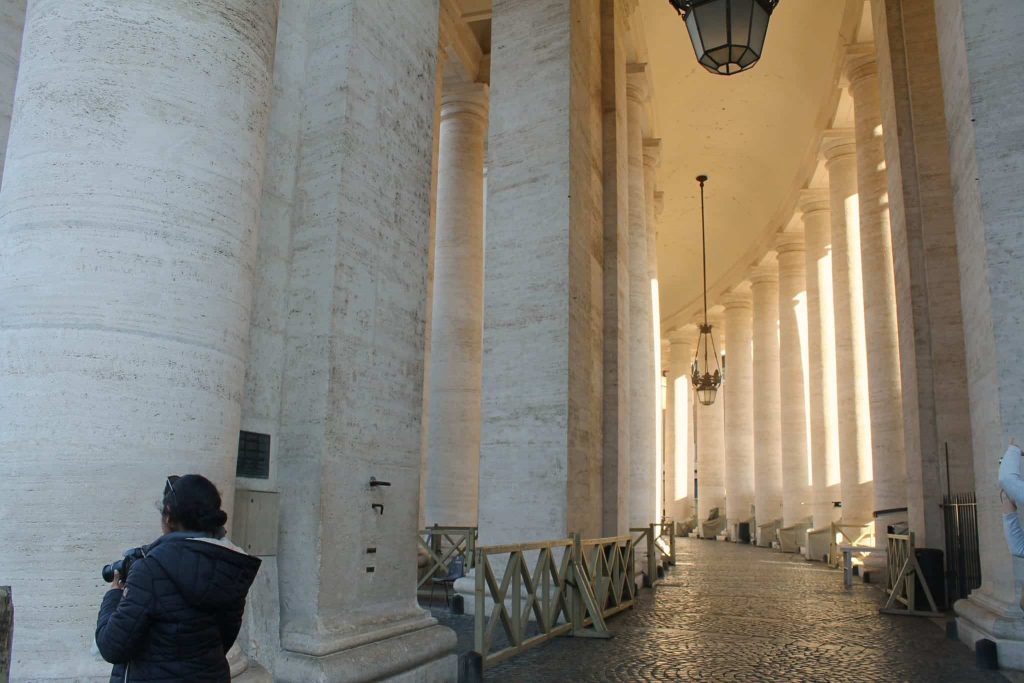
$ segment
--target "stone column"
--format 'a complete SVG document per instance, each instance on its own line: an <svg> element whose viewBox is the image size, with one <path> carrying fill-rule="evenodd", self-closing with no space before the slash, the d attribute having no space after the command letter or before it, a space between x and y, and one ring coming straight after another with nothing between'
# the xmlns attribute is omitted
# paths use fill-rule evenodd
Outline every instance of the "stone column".
<svg viewBox="0 0 1024 683"><path fill-rule="evenodd" d="M301 201L293 227L281 427L279 477L281 484L279 551L281 653L273 673L276 681L417 679L434 680L456 675L453 635L416 604L416 548L409 543L417 529L427 276L430 242L430 194L438 8L425 3L396 12L384 4L327 2L286 6L291 20L304 27L305 73L296 182ZM389 487L371 487L371 477L392 483Z"/></svg>
<svg viewBox="0 0 1024 683"><path fill-rule="evenodd" d="M898 330L886 168L876 63L872 46L855 46L850 52L847 69L854 106L860 222L866 339L874 492L876 542L883 543L887 524L907 520L906 472Z"/></svg>
<svg viewBox="0 0 1024 683"><path fill-rule="evenodd" d="M809 517L810 473L807 446L807 391L806 304L804 241L802 231L780 234L777 244L779 284L780 429L782 448L783 500L783 520L787 527Z"/></svg>
<svg viewBox="0 0 1024 683"><path fill-rule="evenodd" d="M809 416L812 475L811 509L815 529L827 527L837 515L832 502L841 500L838 440L838 418L836 390L835 325L833 310L832 267L831 260L831 222L829 194L827 188L801 191L800 201L805 237L805 265L807 292Z"/></svg>
<svg viewBox="0 0 1024 683"><path fill-rule="evenodd" d="M839 449L841 478L842 520L848 524L866 524L872 522L874 506L869 414L861 257L855 145L850 131L834 130L826 133L822 148L829 177L829 192L831 208L831 225L833 300L834 306Z"/></svg>
<svg viewBox="0 0 1024 683"><path fill-rule="evenodd" d="M630 352L629 227L629 155L626 94L626 6L612 0L601 0L601 23L603 131L603 179L604 262L603 267L604 309L603 322L604 347L603 496L603 535L627 534L629 526L629 450L630 394L629 365Z"/></svg>
<svg viewBox="0 0 1024 683"><path fill-rule="evenodd" d="M231 513L270 100L277 3L202 0L173 10L164 2L99 0L91 3L32 2L25 18L24 46L0 203L0 417L4 475L0 480L1 576L12 584L18 612L12 676L17 680L84 679L109 675L110 666L89 655L100 592L99 569L127 546L149 542L160 534L158 515L147 502L159 496L167 475L202 472L221 488L225 510Z"/></svg>
<svg viewBox="0 0 1024 683"><path fill-rule="evenodd" d="M752 364L753 376L754 476L755 516L759 525L782 519L781 402L781 389L779 355L779 284L777 264L772 260L752 270L750 275L753 313ZM769 545L773 539L758 538L758 545Z"/></svg>
<svg viewBox="0 0 1024 683"><path fill-rule="evenodd" d="M555 538L577 531L585 535L601 533L602 320L602 275L596 254L603 253L601 116L600 91L600 4L547 0L508 0L493 4L490 121L488 149L483 386L480 474L480 537L482 543L508 543Z"/></svg>
<svg viewBox="0 0 1024 683"><path fill-rule="evenodd" d="M487 85L473 83L450 87L442 97L438 170L430 365L428 395L428 448L425 493L425 523L434 525L476 526L480 436L480 396L482 360L483 282L483 190L484 146L487 127Z"/></svg>
<svg viewBox="0 0 1024 683"><path fill-rule="evenodd" d="M1020 217L1024 211L1024 154L1020 147L1021 91L993 77L992 63L1012 71L1024 68L1024 50L1012 39L1024 24L1024 4L994 1L968 2L939 1L934 3L949 146L967 361L967 374L978 508L978 530L983 584L966 599L956 603L959 638L972 646L979 637L996 641L1000 668L1024 669L1024 629L1014 577L1014 563L1003 537L996 477L998 458L1010 436L1020 441L1024 432L1024 404L1020 399L1024 382L1024 342L1019 323L1023 309L1020 262L1011 256L1021 249Z"/></svg>
<svg viewBox="0 0 1024 683"><path fill-rule="evenodd" d="M924 547L942 547L945 532L941 504L947 490L956 494L974 490L973 459L965 350L949 152L937 42L934 3L905 3L901 0L874 0L872 4L876 53L878 62L897 298L907 479L908 519L917 543Z"/></svg>
<svg viewBox="0 0 1024 683"><path fill-rule="evenodd" d="M654 462L653 479L655 483L652 521L660 520L664 511L663 490L663 457L664 451L662 377L661 351L662 347L657 258L657 217L660 212L662 192L655 192L655 170L660 163L661 140L656 139L644 139L643 144L644 185L647 233L647 277L651 311L650 316L652 359L653 408L655 419Z"/></svg>
<svg viewBox="0 0 1024 683"><path fill-rule="evenodd" d="M642 527L656 521L660 513L656 501L657 485L655 375L653 306L647 225L647 194L645 184L643 142L642 130L647 89L645 65L632 65L627 80L627 101L629 158L629 219L630 231L629 252L630 330L630 527Z"/></svg>
<svg viewBox="0 0 1024 683"><path fill-rule="evenodd" d="M706 520L711 509L718 508L721 516L726 515L726 495L724 473L725 445L724 440L724 415L725 389L724 384L712 406L697 405L696 421L697 453L696 453L698 521ZM707 321L712 325L715 344L719 354L725 346L721 315L717 313L710 313Z"/></svg>
<svg viewBox="0 0 1024 683"><path fill-rule="evenodd" d="M690 397L692 393L690 374L690 368L698 332L696 326L688 325L668 332L669 350L667 370L666 437L667 458L672 464L672 482L670 488L675 494L667 503L667 515L677 521L685 521L691 518L695 512L693 504L693 412Z"/></svg>
<svg viewBox="0 0 1024 683"><path fill-rule="evenodd" d="M27 0L0 0L0 186L2 186L5 154L12 114L24 23Z"/></svg>
<svg viewBox="0 0 1024 683"><path fill-rule="evenodd" d="M754 441L753 408L754 394L752 355L752 298L749 292L739 290L726 295L723 300L725 309L724 318L725 330L728 340L727 356L728 398L724 406L725 448L725 486L727 494L726 516L731 540L738 541L738 524L752 518L751 509L754 504Z"/></svg>

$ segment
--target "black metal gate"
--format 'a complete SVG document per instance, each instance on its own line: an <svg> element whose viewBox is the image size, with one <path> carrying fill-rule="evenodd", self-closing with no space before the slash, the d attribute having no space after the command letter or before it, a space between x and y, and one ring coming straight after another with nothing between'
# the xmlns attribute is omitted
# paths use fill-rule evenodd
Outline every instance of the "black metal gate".
<svg viewBox="0 0 1024 683"><path fill-rule="evenodd" d="M942 506L944 515L947 598L950 604L957 599L966 598L970 591L981 585L981 572L977 528L977 511L975 494L971 492L962 494L945 495Z"/></svg>

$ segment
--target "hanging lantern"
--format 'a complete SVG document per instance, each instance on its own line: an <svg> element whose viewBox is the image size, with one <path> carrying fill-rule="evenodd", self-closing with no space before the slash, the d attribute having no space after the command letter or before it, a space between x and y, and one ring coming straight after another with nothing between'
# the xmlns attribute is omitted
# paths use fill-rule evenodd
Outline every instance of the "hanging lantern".
<svg viewBox="0 0 1024 683"><path fill-rule="evenodd" d="M695 356L691 368L691 380L699 402L706 407L714 403L717 393L724 380L724 353L720 363L712 332L713 327L707 320L706 254L704 206L704 185L708 178L705 174L696 178L700 186L701 202L701 220L702 238L704 321L701 325Z"/></svg>
<svg viewBox="0 0 1024 683"><path fill-rule="evenodd" d="M761 57L770 16L779 0L668 0L684 20L698 61L707 71L722 75L731 75L751 68Z"/></svg>

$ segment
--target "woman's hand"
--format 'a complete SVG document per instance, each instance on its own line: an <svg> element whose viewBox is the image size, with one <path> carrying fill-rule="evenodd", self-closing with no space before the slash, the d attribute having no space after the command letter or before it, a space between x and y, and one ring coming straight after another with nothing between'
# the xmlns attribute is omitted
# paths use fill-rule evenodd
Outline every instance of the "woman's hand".
<svg viewBox="0 0 1024 683"><path fill-rule="evenodd" d="M124 582L120 575L119 571L114 571L112 580L110 585L110 589L117 589L119 590L124 588Z"/></svg>

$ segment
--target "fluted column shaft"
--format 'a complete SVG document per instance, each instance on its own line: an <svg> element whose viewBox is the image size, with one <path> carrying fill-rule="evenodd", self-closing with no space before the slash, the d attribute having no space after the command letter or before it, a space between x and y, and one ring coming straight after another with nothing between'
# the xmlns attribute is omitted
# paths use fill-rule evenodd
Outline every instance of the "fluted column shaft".
<svg viewBox="0 0 1024 683"><path fill-rule="evenodd" d="M467 84L446 91L442 99L438 169L430 366L428 394L428 449L425 494L425 523L475 527L477 518L480 429L483 293L483 186L484 146L487 128L487 85Z"/></svg>
<svg viewBox="0 0 1024 683"><path fill-rule="evenodd" d="M697 450L696 456L698 516L699 520L706 520L711 508L719 508L719 514L724 516L726 512L726 495L724 473L725 446L724 439L724 405L727 399L726 388L724 383L713 404L708 406L698 404L696 420ZM724 347L726 342L720 313L709 314L708 321L712 327L715 343L719 353Z"/></svg>
<svg viewBox="0 0 1024 683"><path fill-rule="evenodd" d="M27 0L2 0L0 4L0 186L2 186L4 163L13 106Z"/></svg>
<svg viewBox="0 0 1024 683"><path fill-rule="evenodd" d="M647 201L644 172L644 156L642 127L644 102L646 98L646 82L643 73L630 73L627 80L627 112L629 167L629 220L630 232L629 247L630 331L630 490L630 527L646 526L660 516L656 498L657 478L654 349L650 262L648 254Z"/></svg>
<svg viewBox="0 0 1024 683"><path fill-rule="evenodd" d="M835 513L831 502L841 500L838 440L838 415L836 401L835 328L833 305L831 257L831 220L828 190L804 190L800 201L805 237L805 266L807 295L809 416L812 477L811 511L815 528L823 528L833 521Z"/></svg>
<svg viewBox="0 0 1024 683"><path fill-rule="evenodd" d="M727 294L723 301L725 307L724 324L728 345L726 352L728 375L728 392L724 407L725 449L725 486L727 494L726 516L731 540L738 540L736 525L751 518L751 508L754 504L754 460L753 397L754 393L752 347L752 297L747 291Z"/></svg>
<svg viewBox="0 0 1024 683"><path fill-rule="evenodd" d="M779 320L781 400L780 418L782 450L783 490L783 523L788 526L806 518L809 513L807 504L810 492L807 441L807 351L804 341L806 337L806 308L803 300L806 288L803 236L799 233L784 233L780 238L777 246L779 269Z"/></svg>
<svg viewBox="0 0 1024 683"><path fill-rule="evenodd" d="M691 400L690 365L693 358L698 329L691 325L668 332L669 354L667 367L666 436L666 461L672 463L671 483L666 488L673 493L666 505L667 515L677 521L688 520L693 514L693 414Z"/></svg>
<svg viewBox="0 0 1024 683"><path fill-rule="evenodd" d="M856 150L849 131L828 133L823 148L828 172L831 212L832 271L835 326L838 427L841 480L842 520L848 524L865 524L871 521L874 507L864 316L856 162Z"/></svg>
<svg viewBox="0 0 1024 683"><path fill-rule="evenodd" d="M752 355L753 387L754 463L754 487L755 513L758 524L766 524L782 517L781 402L778 323L779 319L779 285L777 264L771 263L756 268L751 275L753 326ZM759 539L758 544L767 545L772 539Z"/></svg>
<svg viewBox="0 0 1024 683"><path fill-rule="evenodd" d="M154 515L144 513L141 501L158 496L167 474L204 473L220 487L225 509L231 514L250 322L278 3L200 0L187 6L147 0L128 3L100 0L88 3L32 2L28 9L0 205L0 445L5 469L0 481L1 575L12 587L18 612L12 675L17 680L91 680L111 670L89 654L98 598L96 568L116 557L125 545L151 541L160 531ZM54 543L39 542L55 538L62 560L54 562Z"/></svg>
<svg viewBox="0 0 1024 683"><path fill-rule="evenodd" d="M850 90L854 101L861 239L860 243L863 274L865 328L870 332L867 336L868 381L874 490L874 509L876 513L876 540L882 538L888 522L907 519L906 472L897 312L884 145L881 129L880 91L873 50L868 46L857 51L849 66Z"/></svg>

